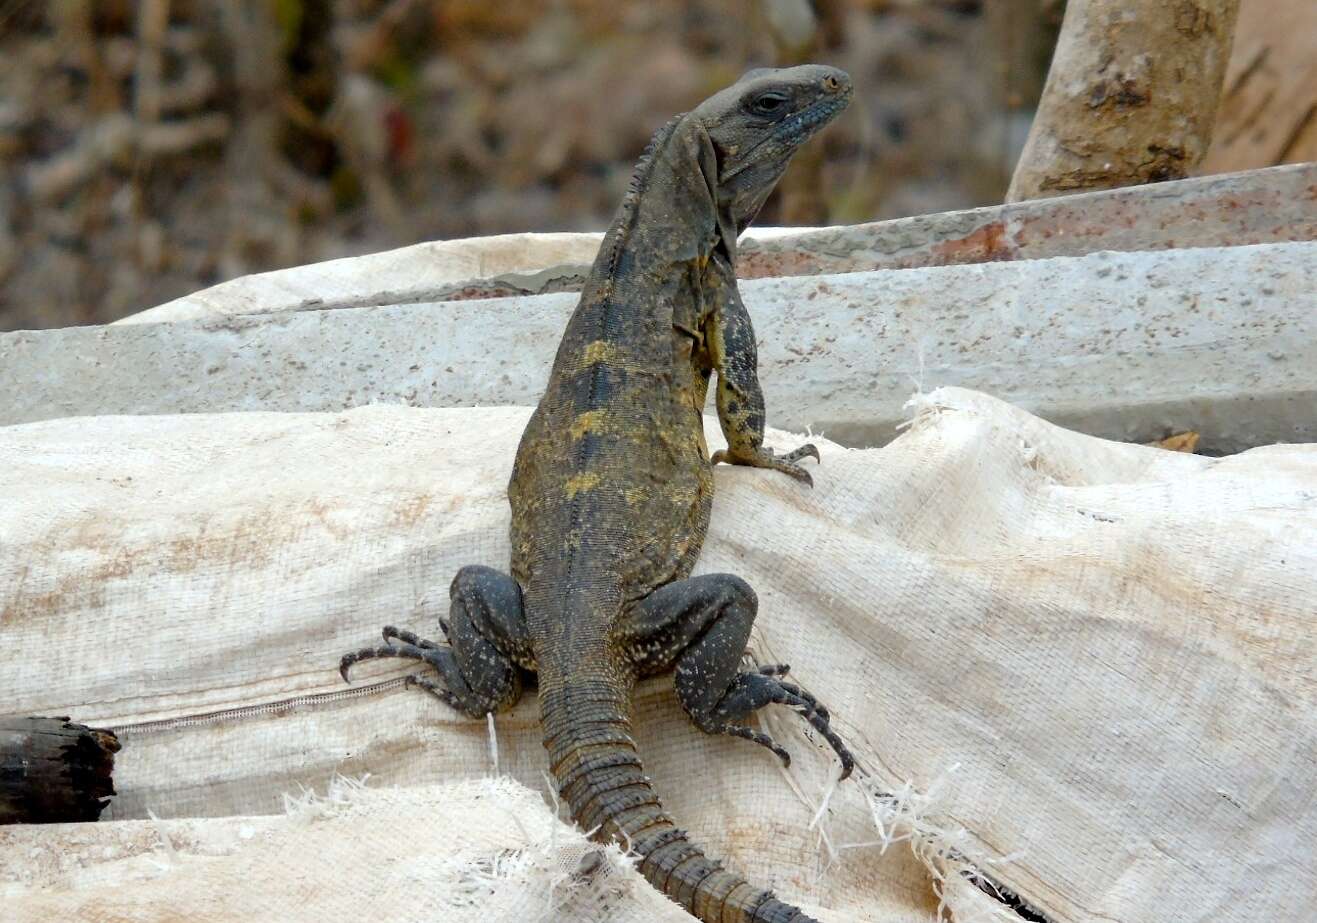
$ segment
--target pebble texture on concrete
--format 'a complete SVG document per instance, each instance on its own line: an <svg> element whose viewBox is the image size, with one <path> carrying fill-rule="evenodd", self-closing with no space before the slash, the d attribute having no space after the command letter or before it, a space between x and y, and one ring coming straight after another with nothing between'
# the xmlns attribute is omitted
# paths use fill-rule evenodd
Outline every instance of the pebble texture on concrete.
<svg viewBox="0 0 1317 923"><path fill-rule="evenodd" d="M1121 440L1146 441L1188 428L1203 432L1202 451L1227 452L1273 442L1317 441L1317 242L1095 255L1081 257L746 281L741 287L761 340L760 369L772 425L798 431L811 428L847 445L883 444L893 437L911 393L950 384L982 390L1079 431ZM205 321L67 329L0 334L0 424L82 415L253 410L288 411L336 410L373 403L445 406L534 403L539 397L555 347L577 296L564 294L260 315Z"/></svg>

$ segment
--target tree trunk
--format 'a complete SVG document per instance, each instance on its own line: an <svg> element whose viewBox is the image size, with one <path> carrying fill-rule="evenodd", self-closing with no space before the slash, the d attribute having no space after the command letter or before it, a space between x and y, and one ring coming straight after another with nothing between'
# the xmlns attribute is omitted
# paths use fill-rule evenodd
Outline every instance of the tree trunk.
<svg viewBox="0 0 1317 923"><path fill-rule="evenodd" d="M65 718L0 716L0 824L96 821L114 791L112 781L114 754L121 748L117 738L111 731L94 729L71 723Z"/></svg>
<svg viewBox="0 0 1317 923"><path fill-rule="evenodd" d="M1240 0L1070 0L1040 105L1006 199L1012 201L1185 178L1199 163L1208 149Z"/></svg>

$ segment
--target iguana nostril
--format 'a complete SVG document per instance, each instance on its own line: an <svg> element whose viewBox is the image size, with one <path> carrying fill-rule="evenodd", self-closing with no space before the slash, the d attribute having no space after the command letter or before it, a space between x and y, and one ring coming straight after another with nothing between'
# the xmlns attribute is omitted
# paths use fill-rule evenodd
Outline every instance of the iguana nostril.
<svg viewBox="0 0 1317 923"><path fill-rule="evenodd" d="M840 81L834 76L828 75L824 80L824 84L825 88L831 91L837 91L840 87Z"/></svg>

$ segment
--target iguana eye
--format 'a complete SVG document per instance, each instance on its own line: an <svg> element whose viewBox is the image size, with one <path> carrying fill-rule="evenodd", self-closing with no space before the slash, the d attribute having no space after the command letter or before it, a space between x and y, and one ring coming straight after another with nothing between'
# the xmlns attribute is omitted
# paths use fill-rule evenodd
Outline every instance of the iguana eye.
<svg viewBox="0 0 1317 923"><path fill-rule="evenodd" d="M780 110L787 102L787 98L780 93L770 92L761 95L754 100L751 107L757 112L763 114L774 114Z"/></svg>

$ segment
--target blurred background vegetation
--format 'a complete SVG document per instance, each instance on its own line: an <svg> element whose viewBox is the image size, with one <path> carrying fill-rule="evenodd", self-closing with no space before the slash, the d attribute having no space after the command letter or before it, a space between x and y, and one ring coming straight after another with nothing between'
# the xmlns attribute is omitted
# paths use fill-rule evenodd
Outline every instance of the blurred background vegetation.
<svg viewBox="0 0 1317 923"><path fill-rule="evenodd" d="M241 274L442 238L520 231L603 229L652 130L752 67L821 60L850 70L859 91L846 117L799 157L759 224L836 224L1000 202L1038 95L1062 11L1061 0L517 0L0 0L0 330L101 323Z"/></svg>

